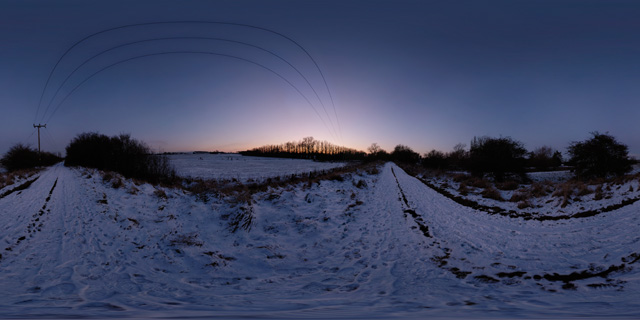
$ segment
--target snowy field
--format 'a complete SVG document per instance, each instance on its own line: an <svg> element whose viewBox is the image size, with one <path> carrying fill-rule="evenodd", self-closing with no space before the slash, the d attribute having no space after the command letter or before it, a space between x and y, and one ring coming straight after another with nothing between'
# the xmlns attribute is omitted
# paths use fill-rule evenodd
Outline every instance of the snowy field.
<svg viewBox="0 0 640 320"><path fill-rule="evenodd" d="M482 193L485 188L479 188L468 185L465 193L461 192L461 184L469 182L456 181L453 175L425 176L420 176L420 178L456 196L460 196L485 206L502 208L506 211L514 211L520 214L530 214L534 217L551 216L569 216L583 214L587 212L600 210L638 199L640 199L640 178L633 178L618 182L592 183L594 184L573 182L569 179L573 177L571 171L556 171L552 172L534 172L526 174L532 181L544 190L544 195L535 196L528 196L527 207L518 207L523 201L510 201L514 195L525 193L532 189L532 184L524 184L513 190L495 190L503 200L498 201L485 197ZM640 171L640 167L635 165L630 172L629 176L637 175ZM569 188L572 192L562 192L562 187Z"/></svg>
<svg viewBox="0 0 640 320"><path fill-rule="evenodd" d="M0 244L0 318L230 318L277 319L498 318L640 318L640 202L591 217L557 221L540 221L494 215L460 205L439 194L392 163L385 164L377 174L360 171L345 175L344 181L332 180L288 186L254 194L251 205L214 197L206 203L181 190L164 189L128 181L116 190L92 170L66 168L60 165L45 170L25 189L11 192L16 185L0 189ZM253 218L248 229L231 230L230 223L247 212Z"/></svg>
<svg viewBox="0 0 640 320"><path fill-rule="evenodd" d="M287 176L288 175L330 169L344 165L344 163L330 162L316 162L312 160L275 158L255 157L246 157L239 154L179 154L168 156L172 165L176 168L178 175L185 177L197 177L207 179L224 179L228 180L235 179L244 183L249 180L262 181L267 178Z"/></svg>

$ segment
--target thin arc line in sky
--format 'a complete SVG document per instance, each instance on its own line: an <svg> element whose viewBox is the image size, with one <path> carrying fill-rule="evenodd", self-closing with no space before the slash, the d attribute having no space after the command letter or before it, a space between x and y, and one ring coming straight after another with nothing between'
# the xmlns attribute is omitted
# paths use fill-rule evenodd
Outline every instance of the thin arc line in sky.
<svg viewBox="0 0 640 320"><path fill-rule="evenodd" d="M101 55L113 50L127 46L147 42L166 40L179 40L183 39L188 40L210 40L223 41L245 45L264 51L276 57L287 64L297 72L305 81L314 93L325 113L333 131L338 137L338 132L334 126L330 116L327 111L325 106L314 87L301 71L288 61L279 55L263 47L240 41L230 39L213 37L163 37L159 38L152 38L130 42L109 48L98 53L87 59L75 68L63 81L58 87L58 88L49 101L46 108L43 113L40 121L42 124L48 112L59 92L75 72L87 63Z"/></svg>
<svg viewBox="0 0 640 320"><path fill-rule="evenodd" d="M56 63L50 72L40 97L34 121L38 118L44 95L52 77L58 66L67 54L77 46L87 40L98 35L109 32L121 29L145 26L167 24L211 24L235 26L250 28L267 32L274 34L289 41L301 49L309 58L314 64L324 82L325 86L330 98L334 111L338 128L340 133L340 137L342 140L341 129L332 95L324 75L316 61L306 49L296 41L289 37L279 32L263 27L247 24L230 22L214 21L200 21L196 20L192 21L186 20L188 21L161 21L140 23L123 25L102 30L91 34L79 40L66 50Z"/></svg>
<svg viewBox="0 0 640 320"><path fill-rule="evenodd" d="M310 101L296 86L283 76L271 69L261 64L251 60L231 55L207 51L164 51L162 52L142 55L120 60L105 67L97 71L86 78L73 88L56 106L46 122L48 123L60 107L76 90L90 79L103 71L120 64L130 61L147 57L174 54L205 54L226 57L248 62L268 70L282 79L286 82L300 94L314 111L325 127L335 140L334 133L329 128L324 120Z"/></svg>
<svg viewBox="0 0 640 320"><path fill-rule="evenodd" d="M27 138L23 140L23 144L27 144L27 141L36 133L37 129L34 127L32 131L31 132L31 133Z"/></svg>

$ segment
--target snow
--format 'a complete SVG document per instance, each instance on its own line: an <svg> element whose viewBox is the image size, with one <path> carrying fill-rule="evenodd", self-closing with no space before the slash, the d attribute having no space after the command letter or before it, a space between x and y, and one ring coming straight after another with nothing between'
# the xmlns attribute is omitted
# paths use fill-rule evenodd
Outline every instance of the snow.
<svg viewBox="0 0 640 320"><path fill-rule="evenodd" d="M568 171L557 171L553 172L541 172L527 173L533 182L543 186L547 191L545 196L533 197L528 198L529 206L525 208L518 208L520 201L509 201L514 194L522 193L531 188L531 184L520 185L516 190L498 190L503 201L498 201L483 197L481 193L485 189L468 186L469 194L462 194L459 189L462 182L456 182L452 175L426 176L419 177L445 190L454 195L463 197L485 206L502 208L506 211L516 211L520 213L528 213L535 217L570 216L591 211L598 211L613 206L621 204L626 201L640 199L640 176L616 183L608 182L592 183L571 183L570 179L573 175ZM555 194L563 183L572 190L566 204L563 194ZM637 175L637 171L635 168L629 176Z"/></svg>
<svg viewBox="0 0 640 320"><path fill-rule="evenodd" d="M207 179L221 179L230 180L235 179L242 182L246 182L249 180L262 181L268 178L287 176L294 174L305 173L330 169L342 166L346 163L338 162L316 162L312 160L256 157L246 157L239 154L176 154L168 156L171 164L176 168L178 175L186 177L195 177Z"/></svg>
<svg viewBox="0 0 640 320"><path fill-rule="evenodd" d="M592 217L557 221L540 221L492 215L460 205L434 191L392 163L386 163L377 175L359 171L345 175L344 181L325 180L310 185L302 183L255 194L251 205L213 196L206 204L187 192L124 181L124 186L115 190L97 171L56 166L39 173L39 178L27 188L0 198L0 250L0 318L113 318L211 317L228 318L527 318L618 317L636 318L640 316L640 261L635 261L640 243L640 202ZM624 265L619 271L569 282L555 281L553 275L606 271L612 266ZM231 232L228 224L241 212L253 212L251 229Z"/></svg>

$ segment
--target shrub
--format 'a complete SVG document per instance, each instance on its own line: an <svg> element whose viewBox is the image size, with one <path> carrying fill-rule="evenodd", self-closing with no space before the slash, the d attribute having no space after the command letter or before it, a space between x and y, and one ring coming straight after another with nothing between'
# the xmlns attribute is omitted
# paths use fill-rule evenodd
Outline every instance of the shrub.
<svg viewBox="0 0 640 320"><path fill-rule="evenodd" d="M430 152L425 154L423 158L422 163L426 168L439 169L443 169L448 167L448 159L446 154L440 151L435 150L431 150Z"/></svg>
<svg viewBox="0 0 640 320"><path fill-rule="evenodd" d="M10 172L18 170L34 168L40 166L49 166L61 161L61 157L48 152L44 152L40 153L36 150L22 144L16 144L0 159L0 163L6 170Z"/></svg>
<svg viewBox="0 0 640 320"><path fill-rule="evenodd" d="M420 158L420 155L407 146L399 144L395 147L393 152L391 154L391 159L398 162L403 163L414 164L418 162Z"/></svg>
<svg viewBox="0 0 640 320"><path fill-rule="evenodd" d="M574 166L574 171L577 178L586 179L596 178L600 177L619 176L623 175L631 170L631 161L628 155L628 147L616 141L614 137L607 134L601 134L597 132L592 132L593 138L580 142L572 142L568 148L568 152L570 156L569 164Z"/></svg>
<svg viewBox="0 0 640 320"><path fill-rule="evenodd" d="M526 180L526 176L524 172L525 158L526 151L521 142L516 141L508 137L502 138L480 137L482 138L474 138L471 143L469 169L477 176L481 176L487 173L492 174L496 181L502 181L507 173L514 173L519 175Z"/></svg>
<svg viewBox="0 0 640 320"><path fill-rule="evenodd" d="M367 161L386 161L388 160L390 156L388 152L381 148L377 143L373 143L368 149L368 153L365 159Z"/></svg>
<svg viewBox="0 0 640 320"><path fill-rule="evenodd" d="M139 179L153 183L173 184L176 179L176 173L165 156L153 155L148 147L143 143L133 139L128 135L123 135L112 137L96 133L83 133L74 138L66 148L67 156L65 162L65 166L80 166L121 173L125 177Z"/></svg>
<svg viewBox="0 0 640 320"><path fill-rule="evenodd" d="M553 149L547 146L543 146L534 150L534 151L529 154L529 158L527 161L527 166L539 169L540 170L547 170L551 168L559 167L562 163L562 156L560 152Z"/></svg>

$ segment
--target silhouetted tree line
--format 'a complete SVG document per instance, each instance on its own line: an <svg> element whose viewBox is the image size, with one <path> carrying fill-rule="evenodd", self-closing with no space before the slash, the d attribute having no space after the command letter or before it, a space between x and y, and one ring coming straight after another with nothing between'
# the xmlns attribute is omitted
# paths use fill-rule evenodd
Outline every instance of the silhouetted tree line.
<svg viewBox="0 0 640 320"><path fill-rule="evenodd" d="M59 162L63 159L58 155L48 152L43 152L39 153L38 150L29 147L22 144L16 144L0 159L0 163L6 170L10 172L18 170L34 168L40 166L50 166Z"/></svg>
<svg viewBox="0 0 640 320"><path fill-rule="evenodd" d="M452 151L447 153L436 150L432 150L422 156L404 145L397 145L391 155L374 143L368 149L367 160L382 160L408 164L415 164L420 163L426 168L442 170L463 170L468 171L477 176L491 175L499 182L507 177L527 180L526 172L532 170L555 170L562 166L563 162L562 154L558 151L546 146L528 152L522 143L509 137L496 138L484 136L473 138L468 151L464 144L457 144ZM592 138L581 142L572 142L568 148L569 160L565 163L571 166L577 178L586 179L623 175L631 170L631 164L635 161L628 156L628 147L620 143L611 135L594 132Z"/></svg>
<svg viewBox="0 0 640 320"><path fill-rule="evenodd" d="M97 133L82 133L72 140L66 148L65 166L79 166L117 172L128 178L135 178L154 183L170 183L175 180L176 176L175 170L171 166L167 157L153 154L149 147L125 134L112 137Z"/></svg>
<svg viewBox="0 0 640 320"><path fill-rule="evenodd" d="M267 145L249 150L240 152L244 156L276 157L285 158L312 159L322 161L334 161L357 160L361 160L365 159L365 153L354 149L335 145L326 141L320 141L316 140L312 137L304 137L301 141L295 142L289 142L277 145Z"/></svg>

